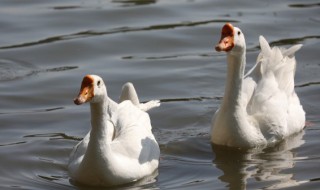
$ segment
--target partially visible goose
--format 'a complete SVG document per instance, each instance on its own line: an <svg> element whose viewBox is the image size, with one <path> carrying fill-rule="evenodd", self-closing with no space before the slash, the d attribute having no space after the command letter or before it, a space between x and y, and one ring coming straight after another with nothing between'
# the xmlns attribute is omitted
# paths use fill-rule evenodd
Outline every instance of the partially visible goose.
<svg viewBox="0 0 320 190"><path fill-rule="evenodd" d="M246 60L246 47L244 35L240 29L228 23L222 27L221 38L215 49L220 52L221 51L227 52L227 63L228 67L225 91L222 104L213 117L211 133L211 140L213 144L223 145L231 147L248 148L263 146L269 146L280 141L286 137L298 132L304 128L305 124L305 113L297 95L294 89L294 78L296 67L295 52L300 49L302 45L295 45L288 49L275 47L271 48L265 38L260 36L259 40L261 49L256 65L244 76Z"/></svg>
<svg viewBox="0 0 320 190"><path fill-rule="evenodd" d="M98 75L86 75L83 79L78 97L74 101L75 104L79 105L90 101L91 119L91 130L84 138L84 139L75 146L70 156L70 160L68 166L69 173L72 180L78 183L94 186L107 186L118 185L133 182L153 174L158 169L160 151L158 144L152 132L152 127L150 121L149 115L144 111L160 105L159 101L151 101L145 104L140 104L138 97L132 84L130 83L125 84L122 91L121 100L119 104L110 99L107 94L107 90L103 80Z"/></svg>

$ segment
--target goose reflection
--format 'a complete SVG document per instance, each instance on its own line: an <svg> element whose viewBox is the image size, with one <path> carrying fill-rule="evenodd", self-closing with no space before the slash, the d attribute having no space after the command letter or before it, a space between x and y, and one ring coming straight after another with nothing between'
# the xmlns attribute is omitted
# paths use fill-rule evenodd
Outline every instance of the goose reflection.
<svg viewBox="0 0 320 190"><path fill-rule="evenodd" d="M276 146L258 150L259 149L253 149L244 151L242 150L212 145L212 147L215 157L213 164L219 169L223 171L223 175L219 177L220 181L227 183L230 190L245 190L247 187L247 180L255 180L260 182L264 182L265 189L275 189L293 186L303 183L304 182L293 179L293 173L289 173L288 169L295 167L295 162L297 158L294 149L304 144L304 140L302 138L304 134L304 131L301 132L281 142Z"/></svg>

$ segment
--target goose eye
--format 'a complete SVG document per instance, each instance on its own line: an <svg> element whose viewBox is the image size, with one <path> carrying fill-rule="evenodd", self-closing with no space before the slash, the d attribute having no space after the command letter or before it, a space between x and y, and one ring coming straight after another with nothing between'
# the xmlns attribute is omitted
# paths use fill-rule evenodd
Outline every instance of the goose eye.
<svg viewBox="0 0 320 190"><path fill-rule="evenodd" d="M97 84L99 87L101 83L100 79L97 83Z"/></svg>
<svg viewBox="0 0 320 190"><path fill-rule="evenodd" d="M238 31L238 35L242 34L240 33L242 32Z"/></svg>

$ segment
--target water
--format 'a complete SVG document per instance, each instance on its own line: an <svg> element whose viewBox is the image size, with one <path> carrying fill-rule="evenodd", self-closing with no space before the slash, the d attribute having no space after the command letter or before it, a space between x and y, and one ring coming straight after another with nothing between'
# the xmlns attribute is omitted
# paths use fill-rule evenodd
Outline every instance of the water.
<svg viewBox="0 0 320 190"><path fill-rule="evenodd" d="M92 1L2 0L0 4L0 137L0 189L93 189L88 187L75 186L69 182L66 166L69 154L73 147L89 130L89 106L75 106L72 101L79 89L82 78L85 74L94 73L102 76L107 84L110 97L117 100L120 94L121 86L129 80L134 83L142 101L160 98L163 102L160 108L152 110L150 114L155 135L161 147L159 174L154 180L148 180L118 188L119 189L185 189L318 189L320 182L320 144L319 140L320 130L319 76L320 68L319 56L320 46L320 19L319 2L311 0L264 1L182 0L96 0ZM220 37L220 30L225 22L230 22L242 29L246 37L248 69L252 66L259 51L258 36L263 34L271 44L286 47L293 44L301 43L305 45L297 54L296 90L307 113L308 126L303 132L273 148L257 151L241 152L218 147L211 147L208 134L211 117L220 104L223 94L226 71L225 55L214 52L213 48Z"/></svg>

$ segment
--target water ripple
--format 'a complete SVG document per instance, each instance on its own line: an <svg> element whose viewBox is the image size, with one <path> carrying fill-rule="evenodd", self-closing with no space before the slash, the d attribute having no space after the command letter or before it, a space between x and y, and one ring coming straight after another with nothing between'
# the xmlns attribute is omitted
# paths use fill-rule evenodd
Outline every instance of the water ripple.
<svg viewBox="0 0 320 190"><path fill-rule="evenodd" d="M83 138L76 137L67 135L63 133L46 133L42 134L35 134L22 136L25 138L30 138L30 137L34 138L43 137L47 137L51 139L49 140L56 140L60 139L69 140L81 141Z"/></svg>
<svg viewBox="0 0 320 190"><path fill-rule="evenodd" d="M14 145L23 144L27 142L25 141L18 141L20 142L16 142L4 144L0 144L0 148L2 146L7 146Z"/></svg>
<svg viewBox="0 0 320 190"><path fill-rule="evenodd" d="M0 59L0 82L3 81L10 81L19 79L34 75L43 72L58 72L70 70L79 68L77 67L79 66L67 66L57 67L46 69L40 69L33 64L24 61L8 59Z"/></svg>
<svg viewBox="0 0 320 190"><path fill-rule="evenodd" d="M160 102L182 102L193 101L197 101L212 100L212 99L217 100L222 100L223 97L192 97L190 98L180 98L164 99L160 99Z"/></svg>
<svg viewBox="0 0 320 190"><path fill-rule="evenodd" d="M99 31L89 30L71 34L56 36L51 37L44 39L32 42L27 42L25 43L6 46L0 47L0 49L8 49L19 48L38 45L50 43L59 41L72 40L70 39L84 38L88 37L105 35L122 33L133 32L145 31L154 30L162 30L173 29L183 27L192 27L200 25L204 25L212 23L223 23L228 22L232 23L236 23L239 21L233 20L218 19L216 20L212 20L191 22L184 22L169 24L154 25L143 27L121 27L112 29L105 31Z"/></svg>
<svg viewBox="0 0 320 190"><path fill-rule="evenodd" d="M158 56L151 56L145 57L129 56L125 56L121 58L123 59L138 59L155 60L172 59L187 57L213 57L211 56L216 55L212 52L207 52L205 53L193 53L177 54L170 55Z"/></svg>
<svg viewBox="0 0 320 190"><path fill-rule="evenodd" d="M312 36L306 36L298 38L293 38L283 39L276 41L270 43L271 46L288 45L293 45L301 43L306 40L311 39L320 39L320 36L314 35Z"/></svg>
<svg viewBox="0 0 320 190"><path fill-rule="evenodd" d="M18 60L8 59L0 59L0 81L8 81L17 79L32 75L36 73L36 66L28 62Z"/></svg>
<svg viewBox="0 0 320 190"><path fill-rule="evenodd" d="M77 66L61 66L63 67L59 67L47 69L46 69L41 72L57 72L71 70L76 69L79 67Z"/></svg>
<svg viewBox="0 0 320 190"><path fill-rule="evenodd" d="M320 85L320 82L306 82L308 83L299 84L294 86L299 88L302 87L306 87L316 85Z"/></svg>
<svg viewBox="0 0 320 190"><path fill-rule="evenodd" d="M157 0L114 0L111 2L116 3L120 3L123 4L121 5L125 7L127 6L131 6L144 5L153 4L157 2Z"/></svg>
<svg viewBox="0 0 320 190"><path fill-rule="evenodd" d="M78 9L83 7L80 6L70 5L68 6L56 6L52 8L55 10L59 10L74 9Z"/></svg>
<svg viewBox="0 0 320 190"><path fill-rule="evenodd" d="M0 111L0 115L15 114L21 114L34 113L49 112L59 110L64 109L64 107L55 107L51 108L38 109L34 110L20 110L12 112L3 112L1 113Z"/></svg>
<svg viewBox="0 0 320 190"><path fill-rule="evenodd" d="M315 7L319 7L320 5L320 3L311 3L309 4L290 4L289 7L300 8L306 8Z"/></svg>

